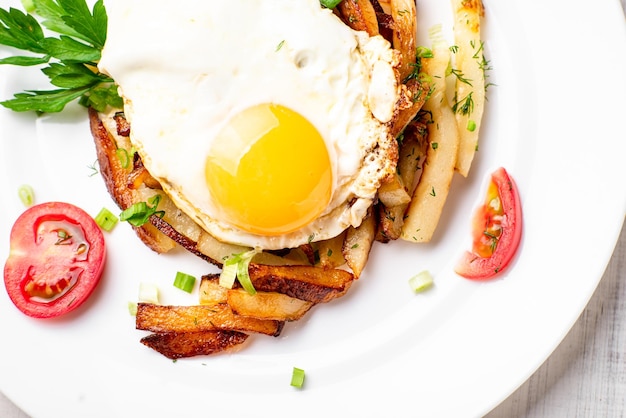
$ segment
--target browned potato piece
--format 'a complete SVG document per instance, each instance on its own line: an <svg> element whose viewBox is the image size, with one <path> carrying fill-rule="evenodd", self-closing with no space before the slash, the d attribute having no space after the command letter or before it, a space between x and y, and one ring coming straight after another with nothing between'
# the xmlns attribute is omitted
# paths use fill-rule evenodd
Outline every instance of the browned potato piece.
<svg viewBox="0 0 626 418"><path fill-rule="evenodd" d="M176 359L196 356L201 355L210 355L230 349L241 344L246 341L248 335L244 333L236 331L201 331L199 332L173 332L152 334L142 338L140 342L165 356L170 359Z"/></svg>
<svg viewBox="0 0 626 418"><path fill-rule="evenodd" d="M245 289L232 289L227 292L228 304L236 314L261 319L268 319L282 321L294 321L300 319L314 304L313 302L302 300L288 296L284 294L273 292L257 292L251 296Z"/></svg>
<svg viewBox="0 0 626 418"><path fill-rule="evenodd" d="M391 122L391 133L395 138L402 133L409 124L417 115L427 100L430 88L427 83L423 83L413 77L400 87L402 90L398 105L398 114Z"/></svg>
<svg viewBox="0 0 626 418"><path fill-rule="evenodd" d="M219 274L210 274L202 277L199 288L199 303L202 305L214 305L220 303L226 303L227 301L229 289L220 285L219 282Z"/></svg>
<svg viewBox="0 0 626 418"><path fill-rule="evenodd" d="M370 0L342 0L337 7L342 17L344 22L354 30L363 31L367 32L370 36L379 35L379 28L375 10Z"/></svg>
<svg viewBox="0 0 626 418"><path fill-rule="evenodd" d="M256 264L249 264L249 274L256 291L274 292L281 293L299 299L317 303L323 303L344 295L352 284L354 277L350 272L339 269L326 269L309 266L272 266Z"/></svg>
<svg viewBox="0 0 626 418"><path fill-rule="evenodd" d="M159 305L144 303L139 303L137 307L136 322L136 329L145 330L159 333L176 332L192 332L218 330L233 330L259 333L274 336L280 335L284 323L280 321L255 319L234 314L227 304L181 306Z"/></svg>
<svg viewBox="0 0 626 418"><path fill-rule="evenodd" d="M98 112L90 108L89 115L90 126L95 145L100 171L110 195L121 209L125 209L142 200L138 193L137 189L128 187L129 177L133 168L131 161L123 161L118 153L118 149L130 149L130 144L118 144L116 140L123 141L123 136L113 137L103 123ZM174 248L176 244L173 240L162 234L151 223L138 228L133 227L139 238L150 248L159 253L164 253ZM126 151L126 158L132 158Z"/></svg>
<svg viewBox="0 0 626 418"><path fill-rule="evenodd" d="M385 206L390 207L407 204L410 202L411 199L403 180L398 173L398 171L384 180L378 190L378 197L380 202Z"/></svg>
<svg viewBox="0 0 626 418"><path fill-rule="evenodd" d="M342 251L343 244L345 237L345 231L336 237L315 243L316 250L319 256L318 266L322 268L336 268L344 264L345 262Z"/></svg>
<svg viewBox="0 0 626 418"><path fill-rule="evenodd" d="M211 305L219 303L228 303L235 314L262 319L271 319L281 321L293 321L298 319L304 315L314 304L311 302L298 299L279 293L258 291L253 295L248 294L245 290L241 288L227 289L219 284L219 275L207 275L202 277L200 288L200 304L206 304Z"/></svg>
<svg viewBox="0 0 626 418"><path fill-rule="evenodd" d="M351 227L346 231L346 238L343 245L343 253L348 265L353 272L356 278L360 277L369 257L369 254L376 235L376 220L371 211L357 228Z"/></svg>
<svg viewBox="0 0 626 418"><path fill-rule="evenodd" d="M413 70L416 59L416 46L415 42L417 34L416 7L415 0L389 0L390 12L394 23L393 40L393 48L401 52L401 62L399 70L400 74L400 79L405 80Z"/></svg>

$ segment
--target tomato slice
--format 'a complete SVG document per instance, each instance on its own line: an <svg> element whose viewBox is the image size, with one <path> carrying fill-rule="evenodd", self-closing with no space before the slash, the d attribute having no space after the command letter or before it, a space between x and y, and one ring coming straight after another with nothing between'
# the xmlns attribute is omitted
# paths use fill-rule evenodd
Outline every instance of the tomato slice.
<svg viewBox="0 0 626 418"><path fill-rule="evenodd" d="M502 272L509 264L515 255L520 244L522 233L522 209L518 190L516 184L504 168L501 167L492 173L484 204L476 210L473 222L473 242L472 251L466 251L457 264L455 268L456 273L468 279L483 280L493 278Z"/></svg>
<svg viewBox="0 0 626 418"><path fill-rule="evenodd" d="M10 252L4 268L4 279L6 289L10 298L17 308L29 316L39 318L52 318L69 312L80 306L91 294L102 276L106 255L104 238L101 230L92 217L80 208L64 202L49 202L30 207L18 217L11 231L10 238Z"/></svg>

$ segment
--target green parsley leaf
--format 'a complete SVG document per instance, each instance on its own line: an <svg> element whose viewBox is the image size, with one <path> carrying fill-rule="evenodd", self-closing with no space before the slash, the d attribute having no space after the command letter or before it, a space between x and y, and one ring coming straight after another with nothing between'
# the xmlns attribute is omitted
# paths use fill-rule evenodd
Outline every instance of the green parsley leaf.
<svg viewBox="0 0 626 418"><path fill-rule="evenodd" d="M0 44L28 52L24 55L16 55L0 59L0 64L27 66L50 64L41 70L57 90L27 91L15 94L13 99L0 102L4 106L15 111L34 111L47 113L60 112L69 103L77 99L82 106L91 106L100 111L105 110L107 106L122 107L123 103L111 78L98 72L97 67L107 35L107 17L103 0L97 0L91 11L85 0L32 0L32 12L41 18L41 23L32 15L13 8L8 10L0 9ZM50 38L44 34L42 25L59 36Z"/></svg>

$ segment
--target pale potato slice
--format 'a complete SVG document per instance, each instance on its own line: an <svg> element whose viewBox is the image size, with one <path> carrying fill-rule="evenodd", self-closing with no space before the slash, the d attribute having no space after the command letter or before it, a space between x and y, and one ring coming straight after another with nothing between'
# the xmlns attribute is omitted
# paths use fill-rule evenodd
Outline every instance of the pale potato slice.
<svg viewBox="0 0 626 418"><path fill-rule="evenodd" d="M426 242L430 241L438 224L449 190L454 173L458 150L459 136L455 117L447 100L446 85L446 73L450 59L450 50L443 40L435 39L432 47L433 58L422 58L422 67L433 79L433 90L429 100L425 103L424 108L432 117L432 121L427 125L429 142L425 165L406 214L401 236L402 239L414 242Z"/></svg>
<svg viewBox="0 0 626 418"><path fill-rule="evenodd" d="M359 278L365 267L369 258L370 251L375 240L376 232L376 220L372 213L371 209L368 214L358 227L350 227L346 232L346 237L343 246L343 254L348 265L356 278Z"/></svg>
<svg viewBox="0 0 626 418"><path fill-rule="evenodd" d="M326 240L314 243L314 247L319 257L318 266L322 268L330 269L338 267L346 263L342 250L346 232L344 231L336 237Z"/></svg>
<svg viewBox="0 0 626 418"><path fill-rule="evenodd" d="M230 289L227 294L227 303L236 314L260 319L284 321L294 321L300 319L315 304L312 302L295 298L276 292L256 292L253 296L243 289Z"/></svg>
<svg viewBox="0 0 626 418"><path fill-rule="evenodd" d="M460 138L456 168L461 175L467 177L476 151L478 147L479 136L485 103L485 62L483 54L483 43L481 39L481 18L484 14L484 9L481 0L452 0L454 16L454 33L456 49L454 66L459 75L456 81L456 101L454 105Z"/></svg>

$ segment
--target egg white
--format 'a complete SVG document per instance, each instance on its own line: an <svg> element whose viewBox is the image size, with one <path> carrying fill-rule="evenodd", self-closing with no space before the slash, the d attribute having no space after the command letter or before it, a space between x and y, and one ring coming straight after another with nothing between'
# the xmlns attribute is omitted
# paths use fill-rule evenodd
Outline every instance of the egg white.
<svg viewBox="0 0 626 418"><path fill-rule="evenodd" d="M398 57L385 39L351 30L317 0L233 0L226 2L207 2L199 0L178 0L175 7L165 0L105 0L109 21L107 40L98 69L114 78L124 99L124 111L131 125L131 140L149 172L159 181L178 207L194 219L211 234L222 241L266 249L292 248L309 241L329 238L337 235L350 226L358 226L372 203L382 178L395 170L396 141L390 136L388 123L393 116L399 90L396 72ZM279 236L261 236L242 231L220 220L217 209L208 192L205 177L205 161L214 138L231 116L259 103L275 103L291 108L309 120L320 132L328 148L334 181L330 204L318 218L299 230Z"/></svg>

